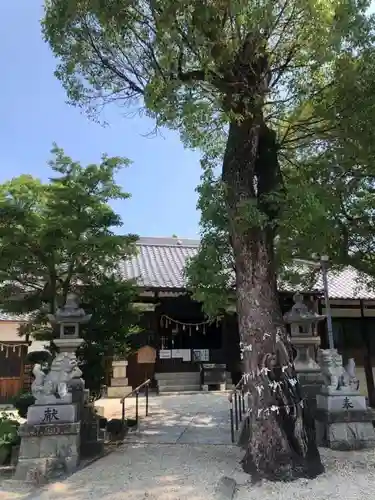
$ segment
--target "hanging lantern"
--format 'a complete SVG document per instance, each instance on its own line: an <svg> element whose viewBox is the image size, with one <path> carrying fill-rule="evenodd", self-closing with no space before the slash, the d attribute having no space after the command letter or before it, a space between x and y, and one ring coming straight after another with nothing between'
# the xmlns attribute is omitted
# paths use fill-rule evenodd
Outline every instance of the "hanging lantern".
<svg viewBox="0 0 375 500"><path fill-rule="evenodd" d="M196 325L196 331L199 331L199 325Z"/></svg>
<svg viewBox="0 0 375 500"><path fill-rule="evenodd" d="M204 324L203 327L203 335L207 334L206 333L206 324Z"/></svg>

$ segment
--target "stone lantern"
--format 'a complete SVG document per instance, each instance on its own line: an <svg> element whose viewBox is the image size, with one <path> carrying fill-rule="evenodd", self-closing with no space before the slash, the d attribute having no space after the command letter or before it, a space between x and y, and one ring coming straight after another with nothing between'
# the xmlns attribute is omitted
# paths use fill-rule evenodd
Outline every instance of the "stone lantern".
<svg viewBox="0 0 375 500"><path fill-rule="evenodd" d="M317 327L319 322L326 318L324 315L320 315L314 312L310 311L303 301L303 294L297 293L293 296L294 304L290 311L284 315L284 322L290 325L291 337L291 343L297 353L294 362L295 369L300 381L302 387L306 395L310 401L313 409L316 405L316 397L322 383L322 379L320 367L316 360L316 351L320 344L320 338L317 331Z"/></svg>
<svg viewBox="0 0 375 500"><path fill-rule="evenodd" d="M85 312L78 304L78 297L73 293L68 293L65 304L63 307L57 309L55 314L48 314L48 318L51 324L59 326L59 338L54 339L53 342L59 349L60 353L66 353L75 358L77 349L81 346L84 341L79 335L79 331L80 325L85 324L90 321L92 315ZM72 402L77 404L77 417L81 420L83 405L88 399L89 395L89 391L85 389L85 384L82 378L76 377L69 381L68 388L72 398Z"/></svg>
<svg viewBox="0 0 375 500"><path fill-rule="evenodd" d="M48 314L48 318L51 324L59 324L59 335L61 336L53 341L56 346L62 351L75 353L79 346L83 343L83 339L79 337L79 326L88 322L91 318L91 314L87 315L83 309L78 306L77 301L77 296L72 293L68 293L65 305L61 308L57 309L55 315L51 314Z"/></svg>

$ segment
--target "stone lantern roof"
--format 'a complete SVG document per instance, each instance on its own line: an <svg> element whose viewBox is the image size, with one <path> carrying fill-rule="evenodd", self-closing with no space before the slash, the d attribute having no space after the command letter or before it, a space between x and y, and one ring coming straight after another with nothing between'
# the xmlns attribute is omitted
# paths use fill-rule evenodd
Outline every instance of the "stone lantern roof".
<svg viewBox="0 0 375 500"><path fill-rule="evenodd" d="M74 293L69 293L67 296L65 305L57 310L55 314L49 314L48 318L51 323L64 324L62 323L74 324L78 323L79 324L87 323L91 318L91 314L87 315L83 309L79 307L78 302L78 298Z"/></svg>

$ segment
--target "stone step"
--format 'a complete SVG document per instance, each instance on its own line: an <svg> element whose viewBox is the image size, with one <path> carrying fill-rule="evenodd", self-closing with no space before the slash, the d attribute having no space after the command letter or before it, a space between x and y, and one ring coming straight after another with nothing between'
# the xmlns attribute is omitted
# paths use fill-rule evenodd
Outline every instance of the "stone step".
<svg viewBox="0 0 375 500"><path fill-rule="evenodd" d="M157 386L159 391L161 387L164 390L173 390L172 388L176 386L183 387L197 387L201 388L201 386L200 382L196 381L177 381L177 380L172 383L167 383L167 384L162 381L159 382Z"/></svg>
<svg viewBox="0 0 375 500"><path fill-rule="evenodd" d="M200 384L201 382L200 376L195 378L186 378L166 379L159 379L157 383L159 384L157 385L176 385L174 384L181 385L186 384L193 385Z"/></svg>
<svg viewBox="0 0 375 500"><path fill-rule="evenodd" d="M184 379L185 380L200 380L200 373L198 372L168 372L166 373L157 373L155 374L155 378L157 381L162 380L173 380L171 381Z"/></svg>
<svg viewBox="0 0 375 500"><path fill-rule="evenodd" d="M187 384L181 385L176 384L176 385L158 385L159 393L172 392L170 393L177 392L193 392L197 391L197 392L201 391L201 386L198 384Z"/></svg>

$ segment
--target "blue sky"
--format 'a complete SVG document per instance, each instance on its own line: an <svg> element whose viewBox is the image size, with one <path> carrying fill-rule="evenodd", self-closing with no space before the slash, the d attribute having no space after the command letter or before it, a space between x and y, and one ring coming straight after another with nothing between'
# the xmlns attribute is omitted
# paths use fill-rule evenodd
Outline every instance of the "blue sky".
<svg viewBox="0 0 375 500"><path fill-rule="evenodd" d="M46 180L50 172L47 162L50 158L50 150L54 140L69 155L83 164L99 161L102 153L130 158L134 163L118 176L118 182L132 194L132 199L114 204L116 209L122 215L124 223L123 230L145 236L170 236L174 233L181 237L197 237L199 214L196 210L196 198L195 188L199 181L200 171L199 154L185 150L180 143L178 135L165 131L163 137L149 138L143 136L153 129L153 123L144 118L124 118L117 107L106 111L106 118L111 126L104 128L90 121L76 109L65 103L66 96L60 84L54 77L53 73L56 63L48 47L42 40L39 21L42 15L42 3L34 0L14 0L0 2L2 25L0 33L0 58L2 66L0 84L0 107L1 111L0 132L1 155L0 172L0 182L25 172Z"/></svg>

